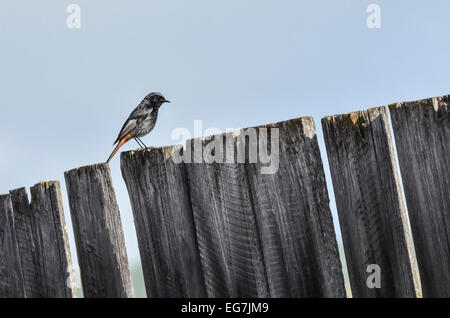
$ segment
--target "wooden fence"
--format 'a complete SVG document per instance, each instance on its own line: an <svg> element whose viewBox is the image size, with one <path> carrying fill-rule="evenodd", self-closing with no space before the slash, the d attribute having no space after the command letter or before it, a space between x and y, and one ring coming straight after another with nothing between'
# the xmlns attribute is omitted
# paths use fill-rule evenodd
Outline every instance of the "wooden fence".
<svg viewBox="0 0 450 318"><path fill-rule="evenodd" d="M125 152L121 156L121 170L128 190L136 228L146 288L149 297L345 297L346 293L323 167L313 118L305 117L278 123L244 129L235 132L189 140L184 148L179 145ZM322 125L342 235L352 296L360 297L450 297L450 96L389 105L400 170L397 166L386 107L322 118ZM74 297L73 275L59 182L40 182L31 189L31 204L23 187L0 197L0 297ZM65 177L80 269L83 290L85 297L133 297L133 292L120 217L108 164L97 164L65 172ZM411 225L410 233L400 181L400 171Z"/></svg>

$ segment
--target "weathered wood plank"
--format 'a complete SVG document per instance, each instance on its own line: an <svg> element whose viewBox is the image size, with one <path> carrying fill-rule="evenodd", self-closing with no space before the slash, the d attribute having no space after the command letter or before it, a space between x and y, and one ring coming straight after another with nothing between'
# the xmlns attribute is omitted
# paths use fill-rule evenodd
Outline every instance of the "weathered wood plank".
<svg viewBox="0 0 450 318"><path fill-rule="evenodd" d="M39 183L31 188L31 205L28 201L28 197L25 188L10 191L13 210L16 235L27 298L28 297L65 298L74 296L74 285L71 258L66 230L62 203L59 182L53 181Z"/></svg>
<svg viewBox="0 0 450 318"><path fill-rule="evenodd" d="M194 221L184 165L174 163L170 156L175 151L182 151L182 147L179 145L128 152L121 154L121 168L131 201L142 263L147 293L148 297L206 297L206 292L197 243Z"/></svg>
<svg viewBox="0 0 450 318"><path fill-rule="evenodd" d="M274 157L279 153L279 168L271 173L265 173L262 169L268 165L258 163L247 163L247 172L249 180L253 205L258 224L271 297L345 297L345 287L333 223L324 173L313 119L308 117L257 127L259 155L268 148ZM279 149L273 145L279 137ZM275 168L276 164L271 161L271 165Z"/></svg>
<svg viewBox="0 0 450 318"><path fill-rule="evenodd" d="M327 117L322 119L322 123L343 239L353 297L416 297L415 285L411 267L411 244L394 157L386 110L382 107L365 111ZM366 283L370 273L366 273L370 264L377 264L381 270L381 288L369 288Z"/></svg>
<svg viewBox="0 0 450 318"><path fill-rule="evenodd" d="M312 118L303 118L271 125L249 128L231 133L187 141L187 147L191 152L191 159L212 154L204 163L186 163L192 203L207 291L210 297L345 297L345 290L323 171ZM271 154L264 157L278 162L266 162L261 158L263 148L269 146Z"/></svg>
<svg viewBox="0 0 450 318"><path fill-rule="evenodd" d="M36 241L33 232L36 227L36 223L29 205L27 194L25 188L21 188L10 191L11 199L13 205L13 209L15 228L22 270L25 288L25 293L27 297L44 297L42 290L43 290L41 273L39 269L38 256L39 251L37 249L39 245L33 241Z"/></svg>
<svg viewBox="0 0 450 318"><path fill-rule="evenodd" d="M0 195L0 298L21 298L25 297L25 286L23 280L19 254L15 230L12 205L9 193L8 195Z"/></svg>
<svg viewBox="0 0 450 318"><path fill-rule="evenodd" d="M46 297L74 297L75 282L74 280L71 256L66 226L59 181L39 182L31 188L31 208L37 220L39 230L36 234L36 239L43 245L39 255L44 266L41 267L45 270L42 276L45 277L45 293Z"/></svg>
<svg viewBox="0 0 450 318"><path fill-rule="evenodd" d="M186 164L192 204L201 259L204 273L208 297L269 297L270 293L264 263L264 258L251 199L251 193L244 164L232 163L205 163L196 161L208 144L214 140L214 136L187 141L187 151L191 150L191 155L196 158L195 163ZM222 139L222 134L217 137Z"/></svg>
<svg viewBox="0 0 450 318"><path fill-rule="evenodd" d="M414 241L424 297L450 297L450 106L450 96L436 98L390 105L390 110L402 178Z"/></svg>
<svg viewBox="0 0 450 318"><path fill-rule="evenodd" d="M97 297L133 297L129 268L119 210L116 200L108 164L97 164L76 169L65 172L65 177L77 250L84 296L88 298Z"/></svg>

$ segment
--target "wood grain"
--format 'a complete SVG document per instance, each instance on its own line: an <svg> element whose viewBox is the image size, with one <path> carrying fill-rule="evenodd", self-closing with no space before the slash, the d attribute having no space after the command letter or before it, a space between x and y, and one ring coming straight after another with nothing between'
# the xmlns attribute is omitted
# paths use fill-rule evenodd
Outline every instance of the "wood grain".
<svg viewBox="0 0 450 318"><path fill-rule="evenodd" d="M129 297L133 296L130 274L119 210L117 205L108 164L97 164L76 169L65 172L65 177L77 250L84 296L88 298L97 297L106 297L110 298Z"/></svg>
<svg viewBox="0 0 450 318"><path fill-rule="evenodd" d="M410 237L394 157L386 110L383 106L363 111L323 118L322 123L336 200L353 297L416 297L417 278L414 279L410 262L412 255ZM381 288L368 288L366 282L369 275L366 268L371 264L377 264L381 269Z"/></svg>
<svg viewBox="0 0 450 318"><path fill-rule="evenodd" d="M15 230L13 212L11 200L9 194L5 195L0 195L0 298L21 298L25 297L25 286L23 281L21 265Z"/></svg>
<svg viewBox="0 0 450 318"><path fill-rule="evenodd" d="M304 118L253 128L258 138L257 145L251 142L252 128L231 133L201 138L187 142L193 157L211 148L212 143L222 139L223 149L215 149L215 153L223 153L225 159L230 152L234 152L234 161L227 163L190 163L186 165L198 240L208 296L213 297L345 297L345 291L342 273L322 166L312 118ZM253 149L267 145L264 140L271 137L270 129L279 129L279 169L268 174L262 170L268 165L258 161L252 163ZM238 147L245 147L245 162L239 164ZM269 132L261 139L260 129L265 129ZM232 147L225 147L230 139ZM272 147L269 142L269 151L275 151Z"/></svg>
<svg viewBox="0 0 450 318"><path fill-rule="evenodd" d="M314 122L311 116L258 127L258 150L265 146L272 151L276 150L268 143L261 143L261 141L270 140L272 129L279 129L279 170L272 174L264 174L261 170L264 165L260 163L246 163L246 171L251 191L252 204L258 223L258 229L261 241L271 297L346 297L342 270L330 208L324 172L316 135ZM262 129L266 129L269 134L261 136Z"/></svg>
<svg viewBox="0 0 450 318"><path fill-rule="evenodd" d="M13 209L15 228L25 287L27 297L65 298L74 296L74 285L72 265L65 223L59 181L37 183L31 189L31 205L28 201L28 197L25 188L10 191Z"/></svg>
<svg viewBox="0 0 450 318"><path fill-rule="evenodd" d="M205 163L200 162L186 164L192 205L197 233L198 241L208 297L271 297L264 262L264 258L257 226L257 221L254 214L251 198L251 193L244 164L232 163ZM212 141L215 136L211 136L195 140L187 140L187 147L191 147L191 154L195 156L204 150L206 145Z"/></svg>
<svg viewBox="0 0 450 318"><path fill-rule="evenodd" d="M197 242L194 222L184 164L175 164L169 156L176 151L182 151L182 147L180 145L126 152L121 154L121 164L122 174L128 189L134 216L147 293L148 297L205 297L206 293Z"/></svg>
<svg viewBox="0 0 450 318"><path fill-rule="evenodd" d="M389 105L391 117L407 205L411 224L424 297L450 297L450 134L450 96L435 98Z"/></svg>

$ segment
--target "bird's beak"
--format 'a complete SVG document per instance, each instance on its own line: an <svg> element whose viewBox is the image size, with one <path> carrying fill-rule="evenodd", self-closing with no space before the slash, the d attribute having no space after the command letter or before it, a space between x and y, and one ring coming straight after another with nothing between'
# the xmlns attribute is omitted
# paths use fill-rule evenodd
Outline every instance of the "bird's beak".
<svg viewBox="0 0 450 318"><path fill-rule="evenodd" d="M172 103L168 100L164 100L165 103Z"/></svg>

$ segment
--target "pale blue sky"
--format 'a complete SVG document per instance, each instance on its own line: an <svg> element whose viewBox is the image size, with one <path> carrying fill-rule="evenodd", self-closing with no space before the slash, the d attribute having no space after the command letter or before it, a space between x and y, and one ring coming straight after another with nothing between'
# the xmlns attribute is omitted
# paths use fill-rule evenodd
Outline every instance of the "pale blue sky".
<svg viewBox="0 0 450 318"><path fill-rule="evenodd" d="M320 123L323 116L358 110L400 101L450 94L449 1L373 1L356 0L274 1L248 0L206 1L111 1L9 1L0 2L0 121L0 194L21 186L28 187L41 180L60 180L63 189L64 204L73 255L76 259L63 171L106 160L112 149L112 144L124 120L141 99L150 91L160 91L173 102L161 110L156 128L152 134L143 139L146 144L155 146L174 144L169 135L175 127L185 127L193 131L193 120L201 119L205 128L245 127L303 116L314 116L329 187L333 216L337 219ZM135 263L139 258L130 204L117 157L110 163L123 222L129 257ZM373 2L381 5L382 29L368 29L366 25L366 7ZM66 8L71 2L81 5L81 29L67 29L66 24ZM131 141L122 150L134 149L138 146Z"/></svg>

